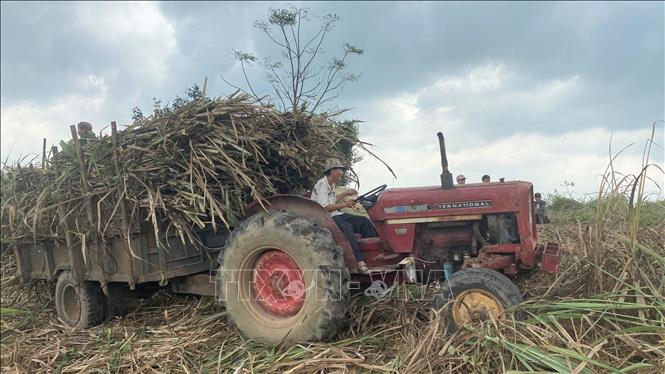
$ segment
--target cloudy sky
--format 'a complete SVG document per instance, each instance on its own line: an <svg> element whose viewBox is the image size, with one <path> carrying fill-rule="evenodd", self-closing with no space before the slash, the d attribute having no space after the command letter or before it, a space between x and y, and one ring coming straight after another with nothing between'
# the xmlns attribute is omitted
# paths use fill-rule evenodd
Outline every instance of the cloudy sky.
<svg viewBox="0 0 665 374"><path fill-rule="evenodd" d="M294 4L310 8L312 14L336 13L341 19L327 40L323 57L333 57L346 41L365 50L364 55L349 59L349 71L363 74L359 81L348 84L336 105L353 109L345 117L362 120L361 137L376 146L372 149L393 167L399 179L394 180L378 162L369 157L356 166L364 189L383 183L393 186L436 185L440 171L436 131L445 132L451 171L478 182L484 173L510 180L530 180L542 192L565 191L580 194L594 192L609 158L610 138L613 153L632 144L618 159L615 166L624 173L639 173L644 146L654 122L665 118L665 44L664 3L481 3L319 2ZM237 49L261 56L278 55L274 46L251 23L266 17L269 8L280 4L255 2L231 3L144 3L114 2L68 3L1 2L1 159L13 161L21 155L41 152L42 137L54 144L70 135L68 126L84 119L93 123L98 131L113 120L128 124L134 105L150 112L153 96L166 102L208 77L208 93L215 97L234 91L220 79L241 83L241 73L231 54ZM651 161L663 167L664 126L662 121L657 126ZM651 176L662 185L663 175L654 168ZM259 71L249 71L261 90ZM562 187L563 182L573 182L575 187Z"/></svg>

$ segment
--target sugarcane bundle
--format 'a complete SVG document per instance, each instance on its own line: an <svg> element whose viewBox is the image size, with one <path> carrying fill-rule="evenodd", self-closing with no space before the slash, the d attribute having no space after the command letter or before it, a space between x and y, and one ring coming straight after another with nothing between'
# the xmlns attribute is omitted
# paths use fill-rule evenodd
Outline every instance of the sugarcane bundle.
<svg viewBox="0 0 665 374"><path fill-rule="evenodd" d="M81 147L82 157L77 157L75 142L61 142L62 151L48 159L48 167L5 167L2 174L3 182L2 196L3 236L13 242L65 241L64 222L69 222L68 229L80 236L109 238L122 236L121 204L125 204L129 223L127 235L137 231L143 221L150 221L157 231L176 232L185 241L196 242L195 230L207 227L217 230L231 227L242 217L246 204L276 193L304 193L320 176L325 157L340 156L335 146L340 140L358 144L358 139L332 120L330 115L314 115L283 113L271 107L255 103L246 96L236 94L226 98L194 100L166 115L152 116L117 133L116 146L111 136L105 136Z"/></svg>

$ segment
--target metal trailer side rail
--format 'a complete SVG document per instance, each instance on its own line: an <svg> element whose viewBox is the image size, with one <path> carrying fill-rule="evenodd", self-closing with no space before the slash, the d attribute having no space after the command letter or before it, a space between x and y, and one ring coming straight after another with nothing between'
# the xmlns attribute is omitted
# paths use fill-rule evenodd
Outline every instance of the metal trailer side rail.
<svg viewBox="0 0 665 374"><path fill-rule="evenodd" d="M140 234L132 235L128 241L135 256L130 255L125 246L127 242L122 239L115 239L106 241L108 257L92 247L87 251L84 262L84 280L100 282L104 280L101 257L107 257L105 262L111 262L114 272L105 275L108 282L130 283L135 280L137 284L149 282L160 282L164 284L174 279L179 285L177 291L191 293L181 285L193 282L179 278L206 273L210 274L218 267L216 259L226 240L229 232L206 230L197 233L204 246L201 250L190 244L183 244L179 237L172 236L167 239L161 238L160 242L167 243L167 248L158 249L152 230L142 229ZM28 244L17 248L17 254L21 259L18 271L24 280L35 279L55 280L62 271L71 269L70 255L71 249L66 245L60 245ZM200 275L192 288L201 289L201 279ZM75 242L69 244L77 249L81 248L81 243ZM209 294L211 290L207 289L197 294ZM160 266L160 251L163 258L162 266Z"/></svg>

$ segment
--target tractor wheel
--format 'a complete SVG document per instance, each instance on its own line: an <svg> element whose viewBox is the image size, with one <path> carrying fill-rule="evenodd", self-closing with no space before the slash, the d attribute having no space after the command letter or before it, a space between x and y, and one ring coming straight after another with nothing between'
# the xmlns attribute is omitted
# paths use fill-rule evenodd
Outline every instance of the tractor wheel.
<svg viewBox="0 0 665 374"><path fill-rule="evenodd" d="M306 219L287 212L272 212L258 214L249 218L233 231L220 258L221 304L226 307L230 319L245 336L274 344L282 342L319 341L331 338L347 323L346 315L350 299L348 284L350 276L341 251L334 241L330 232Z"/></svg>
<svg viewBox="0 0 665 374"><path fill-rule="evenodd" d="M105 299L98 282L85 281L78 285L70 271L63 271L59 276L56 284L55 295L55 301L57 314L60 319L69 326L82 329L97 325L102 322L105 316Z"/></svg>
<svg viewBox="0 0 665 374"><path fill-rule="evenodd" d="M478 322L484 320L505 318L512 307L522 302L521 292L515 284L503 274L487 268L473 268L463 270L453 274L448 281L442 281L441 288L435 296L434 304L437 309L445 308L444 314L446 321L448 332L453 332L468 323Z"/></svg>

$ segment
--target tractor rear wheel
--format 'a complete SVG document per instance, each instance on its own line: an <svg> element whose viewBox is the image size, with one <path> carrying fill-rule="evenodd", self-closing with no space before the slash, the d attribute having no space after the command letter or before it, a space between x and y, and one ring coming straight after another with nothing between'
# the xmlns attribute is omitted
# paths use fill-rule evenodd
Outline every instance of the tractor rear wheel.
<svg viewBox="0 0 665 374"><path fill-rule="evenodd" d="M332 338L347 322L346 315L350 298L348 284L350 276L341 251L334 241L330 232L306 219L288 212L270 212L255 215L249 218L233 231L220 258L219 287L220 303L226 307L230 319L245 336L275 344L282 342L317 341Z"/></svg>
<svg viewBox="0 0 665 374"><path fill-rule="evenodd" d="M84 281L79 285L75 280L71 271L63 271L59 276L56 284L55 295L55 300L57 315L63 322L72 327L83 329L94 326L102 322L105 316L105 299L99 283L91 281Z"/></svg>
<svg viewBox="0 0 665 374"><path fill-rule="evenodd" d="M444 315L449 332L454 332L465 324L494 319L503 319L511 312L511 308L522 302L522 296L518 287L504 275L496 271L485 268L473 268L463 270L453 274L448 281L443 281L440 289L435 296L434 303L437 309L445 308Z"/></svg>

